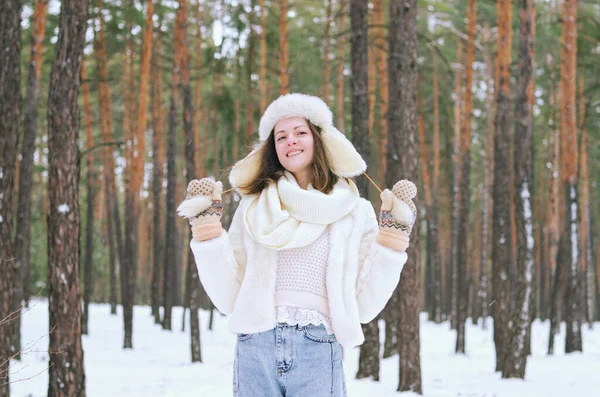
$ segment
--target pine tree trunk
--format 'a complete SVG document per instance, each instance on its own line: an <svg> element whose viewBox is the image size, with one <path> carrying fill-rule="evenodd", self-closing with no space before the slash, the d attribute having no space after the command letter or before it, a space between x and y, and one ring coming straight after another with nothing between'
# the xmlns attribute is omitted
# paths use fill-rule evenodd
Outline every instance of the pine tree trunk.
<svg viewBox="0 0 600 397"><path fill-rule="evenodd" d="M260 114L262 115L266 108L268 100L267 85L267 41L266 37L267 33L267 28L266 17L267 11L265 5L265 0L259 0L260 10L260 25L261 29L259 37L260 78L259 76L260 86ZM327 39L327 29L326 31L326 41ZM327 40L326 42L326 49L327 47Z"/></svg>
<svg viewBox="0 0 600 397"><path fill-rule="evenodd" d="M176 144L177 138L176 134L177 124L177 111L176 104L178 100L177 90L180 78L181 38L180 24L176 23L174 27L173 37L173 46L174 50L172 62L171 81L171 94L169 111L167 141L167 181L166 204L165 250L163 277L163 298L164 304L163 329L172 330L172 310L176 297L175 285L177 280L177 251L178 241L175 216L177 184L176 169L176 160L175 158L177 150Z"/></svg>
<svg viewBox="0 0 600 397"><path fill-rule="evenodd" d="M15 263L13 308L17 313L14 322L12 351L16 353L15 359L20 359L21 341L21 318L20 314L24 296L29 295L26 291L29 283L28 274L30 265L31 239L31 204L33 169L33 156L35 149L35 141L37 130L39 83L41 70L43 46L48 0L37 0L31 21L32 29L31 51L27 83L27 88L23 112L23 142L21 148L21 158L18 171L19 176L15 183L18 187L18 195L15 232Z"/></svg>
<svg viewBox="0 0 600 397"><path fill-rule="evenodd" d="M0 161L1 176L0 181L0 275L0 323L7 321L14 321L13 308L13 291L15 280L18 275L14 268L14 254L12 227L13 205L13 182L20 124L21 94L20 90L21 72L20 60L21 46L21 25L20 21L22 4L20 0L10 0L3 3L0 7L0 46L3 50L3 57L0 63L0 96L2 103L0 107ZM13 325L5 325L0 327L0 396L10 397L10 381L9 377L10 361L15 352L11 350Z"/></svg>
<svg viewBox="0 0 600 397"><path fill-rule="evenodd" d="M498 28L496 70L496 104L494 154L493 217L493 236L492 251L493 273L493 294L494 340L496 351L496 371L502 371L509 341L510 297L509 269L512 256L510 249L511 230L510 225L510 172L507 161L509 157L510 137L509 117L510 113L510 88L509 83L510 73L512 32L511 28L512 14L512 3L508 0L497 0Z"/></svg>
<svg viewBox="0 0 600 397"><path fill-rule="evenodd" d="M287 0L279 0L280 7L279 22L279 78L280 94L283 95L289 93L289 59L288 48L287 25L287 13L288 9Z"/></svg>
<svg viewBox="0 0 600 397"><path fill-rule="evenodd" d="M388 171L385 185L392 186L397 180L405 178L414 180L418 179L417 115L417 54L416 47L417 43L416 22L417 9L415 0L391 0L390 5L389 50L388 60L389 76L389 118L388 122L390 145L388 156ZM419 222L416 222L411 235L411 243L407 253L409 258L403 269L399 286L394 293L398 295L399 307L399 325L398 334L400 362L398 391L412 391L422 395L419 327L420 265Z"/></svg>
<svg viewBox="0 0 600 397"><path fill-rule="evenodd" d="M336 58L337 63L336 78L336 128L343 133L345 133L344 119L345 121L344 112L344 90L345 86L344 82L345 50L346 45L345 42L345 14L344 12L346 0L339 0L339 9L337 13L339 19L337 23L338 27L337 53Z"/></svg>
<svg viewBox="0 0 600 397"><path fill-rule="evenodd" d="M378 171L377 176L377 181L384 181L387 168L387 147L388 137L387 116L389 95L387 61L386 62L387 50L387 41L385 36L387 32L384 26L384 9L382 0L375 0L373 10L377 27L375 30L375 42L376 68L379 79L379 99L380 103L379 132L379 136L377 148L379 155L377 166Z"/></svg>
<svg viewBox="0 0 600 397"><path fill-rule="evenodd" d="M124 348L132 348L133 326L133 309L136 291L137 265L139 257L138 246L138 222L140 215L140 193L143 180L144 166L146 152L145 135L147 125L147 108L150 64L152 49L152 35L153 27L152 18L154 11L154 4L151 0L147 3L147 11L144 29L140 69L139 96L136 121L131 117L129 147L125 171L126 179L125 200L126 213L125 232L126 239L124 260L121 273L124 279L121 283L124 287L122 296L124 320ZM127 53L131 60L133 59L133 45ZM133 60L129 67L128 71L133 73ZM126 107L134 107L134 101L129 106L126 99ZM133 78L129 83L132 92L133 84Z"/></svg>
<svg viewBox="0 0 600 397"><path fill-rule="evenodd" d="M183 92L183 126L185 146L185 165L187 179L192 179L196 169L195 156L196 144L192 126L193 113L189 65L189 53L187 39L187 0L179 0L178 17L182 39L181 44L181 85ZM191 355L192 362L202 362L200 339L199 316L198 317L199 305L199 278L197 269L194 258L191 252L188 252L187 269L188 287L190 315ZM191 230L189 234L191 240Z"/></svg>
<svg viewBox="0 0 600 397"><path fill-rule="evenodd" d="M201 0L196 0L197 4L194 10L195 20L196 37L194 45L195 59L195 67L196 71L195 76L194 95L194 99L193 103L194 107L193 124L196 147L195 149L196 177L200 178L205 175L204 165L205 157L199 146L202 141L202 135L207 133L206 126L202 126L203 108L204 104L202 94L203 78L202 63L203 59L202 42L202 27L205 22L204 17L204 12L201 11L202 5ZM206 294L202 288L201 296Z"/></svg>
<svg viewBox="0 0 600 397"><path fill-rule="evenodd" d="M108 218L107 226L109 231L109 249L113 246L110 266L111 294L111 313L116 315L117 296L116 273L117 265L114 251L115 246L119 264L123 264L123 243L118 201L118 193L115 180L115 171L114 148L107 145L104 149L103 154L106 202ZM101 138L104 143L114 142L112 119L112 110L110 88L108 82L108 76L107 55L103 14L98 12L99 23L94 31L94 52L97 63L96 73L100 120ZM102 11L103 7L102 0L97 0L97 8Z"/></svg>
<svg viewBox="0 0 600 397"><path fill-rule="evenodd" d="M50 354L48 374L48 396L86 396L85 376L81 335L81 297L79 271L79 244L80 222L78 195L79 171L79 155L78 144L79 122L78 95L80 84L80 71L85 40L88 1L64 0L61 4L58 39L56 45L56 56L51 69L48 103L48 148L49 170L48 251L49 348L49 352L61 352L61 354Z"/></svg>
<svg viewBox="0 0 600 397"><path fill-rule="evenodd" d="M566 217L562 236L565 240L566 257L568 268L568 281L566 295L566 308L565 319L567 326L567 332L564 352L569 353L582 350L581 322L582 314L582 301L580 283L580 273L578 267L579 254L577 245L579 232L577 175L578 169L577 142L576 107L571 105L576 102L576 64L577 42L577 27L576 23L578 0L565 0L563 12L563 25L561 55L561 143L563 179Z"/></svg>
<svg viewBox="0 0 600 397"><path fill-rule="evenodd" d="M584 82L582 76L579 79L579 119L581 135L580 154L581 201L580 215L581 217L581 230L579 246L579 252L582 252L580 271L585 275L584 280L584 286L585 297L584 301L585 313L585 319L588 323L590 330L593 326L594 314L593 306L594 292L594 284L592 261L592 243L591 212L588 163L587 132L585 126L585 109Z"/></svg>
<svg viewBox="0 0 600 397"><path fill-rule="evenodd" d="M84 261L84 279L83 302L82 327L82 334L88 335L89 306L90 300L93 294L92 288L93 288L92 262L93 256L94 206L96 194L96 184L94 164L95 155L92 149L94 145L93 138L92 115L90 92L85 63L82 59L81 68L81 74L86 130L86 145L88 152L86 153L87 173L86 183L87 187L87 210L86 214L87 218L85 236L86 246Z"/></svg>
<svg viewBox="0 0 600 397"><path fill-rule="evenodd" d="M533 208L532 198L534 150L533 135L533 104L531 99L533 82L534 38L532 32L535 21L535 0L520 0L520 10L519 71L516 111L514 158L515 182L515 200L517 239L517 262L516 303L512 318L510 341L504 364L502 378L520 378L524 380L528 354L526 338L529 332L529 326L534 310L532 306L533 284L535 269L534 263Z"/></svg>
<svg viewBox="0 0 600 397"><path fill-rule="evenodd" d="M429 169L429 155L427 149L427 141L425 129L425 122L422 102L420 94L417 94L418 128L418 134L419 156L423 190L424 190L425 206L427 237L426 244L428 248L427 251L425 269L426 273L425 278L425 289L424 306L426 311L430 310L432 299L434 273L432 268L433 266L431 250L433 243L433 239L431 235L431 222L432 192L431 179Z"/></svg>
<svg viewBox="0 0 600 397"><path fill-rule="evenodd" d="M469 0L467 8L467 44L465 62L465 82L464 115L461 128L460 161L462 169L459 173L459 193L460 202L458 206L457 255L457 326L456 353L465 353L465 326L467 314L469 295L469 286L467 270L468 254L469 207L470 193L470 173L471 163L470 158L472 127L471 123L473 104L473 94L472 90L473 80L473 65L475 54L476 6L476 0Z"/></svg>
<svg viewBox="0 0 600 397"><path fill-rule="evenodd" d="M153 222L152 231L153 235L152 239L153 243L153 262L151 296L152 315L154 316L156 325L160 323L160 297L161 265L164 259L164 223L162 215L164 208L162 204L163 194L163 185L165 154L164 139L164 120L162 94L163 80L161 62L163 58L161 53L162 43L160 39L155 38L153 44L151 72L152 80L151 90L152 140L153 165L152 184L152 194Z"/></svg>
<svg viewBox="0 0 600 397"><path fill-rule="evenodd" d="M250 0L250 11L248 15L249 22L248 53L246 64L246 100L245 113L246 127L245 131L246 139L246 144L251 145L254 131L254 117L255 108L253 94L254 90L251 76L255 70L255 37L256 35L254 31L255 14L254 12L256 0Z"/></svg>
<svg viewBox="0 0 600 397"><path fill-rule="evenodd" d="M491 194L491 190L493 183L494 129L494 96L493 91L494 77L493 66L489 50L485 50L484 54L485 74L485 80L488 86L485 103L487 125L486 126L486 135L484 155L485 173L485 181L483 191L483 205L482 226L482 242L479 289L478 298L481 306L482 328L487 330L487 321L489 304L488 293L489 289L488 284L489 265L490 229L490 223L493 198ZM489 23L485 22L483 29L483 42L487 44L490 40L490 30Z"/></svg>
<svg viewBox="0 0 600 397"><path fill-rule="evenodd" d="M450 203L451 229L450 233L451 237L449 268L450 281L449 288L451 305L450 316L452 329L456 329L458 316L457 314L458 304L458 256L458 229L460 210L459 206L461 202L460 197L460 174L462 170L461 163L461 157L459 157L461 128L463 112L463 89L462 85L463 71L462 67L463 57L463 46L462 39L457 38L456 60L457 68L455 75L454 125L454 133L452 163L452 199Z"/></svg>
<svg viewBox="0 0 600 397"><path fill-rule="evenodd" d="M370 154L369 129L369 113L368 76L368 37L367 33L368 7L367 1L352 1L350 8L351 30L351 62L352 74L351 78L352 96L352 142L362 157L368 161ZM359 368L355 378L371 378L379 381L379 368L380 364L379 357L379 331L376 318L369 323L362 326L366 341L360 346ZM369 182L366 178L361 178L356 181L362 197L368 198Z"/></svg>
<svg viewBox="0 0 600 397"><path fill-rule="evenodd" d="M326 17L324 38L323 57L323 87L322 98L327 104L329 101L330 91L331 69L330 55L331 47L331 36L332 10L332 0L326 0ZM263 11L264 0L261 0L261 33L264 25L263 23ZM262 58L263 60L262 51L262 32L261 35L261 74L262 72ZM263 111L261 106L261 108L261 114Z"/></svg>
<svg viewBox="0 0 600 397"><path fill-rule="evenodd" d="M428 255L431 256L432 276L432 298L431 309L429 318L439 324L442 320L442 268L438 229L439 219L439 195L440 191L439 187L440 163L440 136L439 113L439 99L438 56L437 51L433 51L433 113L434 120L433 133L433 157L432 200L430 212L430 219L428 223Z"/></svg>

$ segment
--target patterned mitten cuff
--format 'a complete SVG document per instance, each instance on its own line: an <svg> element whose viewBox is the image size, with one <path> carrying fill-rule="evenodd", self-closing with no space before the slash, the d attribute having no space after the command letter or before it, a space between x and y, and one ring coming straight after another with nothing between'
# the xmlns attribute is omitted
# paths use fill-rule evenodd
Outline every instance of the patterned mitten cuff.
<svg viewBox="0 0 600 397"><path fill-rule="evenodd" d="M220 236L222 232L222 226L220 222L215 223L201 224L192 226L192 235L194 240L200 242L212 239Z"/></svg>

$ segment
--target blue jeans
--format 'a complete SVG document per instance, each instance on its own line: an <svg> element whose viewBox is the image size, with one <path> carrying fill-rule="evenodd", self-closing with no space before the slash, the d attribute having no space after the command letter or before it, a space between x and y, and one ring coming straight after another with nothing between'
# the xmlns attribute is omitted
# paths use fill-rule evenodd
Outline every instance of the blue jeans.
<svg viewBox="0 0 600 397"><path fill-rule="evenodd" d="M241 397L346 397L346 392L342 361L342 348L333 335L328 335L323 325L294 326L280 324L272 330L254 334L240 334L237 341L234 365L234 377L233 382L234 396Z"/></svg>

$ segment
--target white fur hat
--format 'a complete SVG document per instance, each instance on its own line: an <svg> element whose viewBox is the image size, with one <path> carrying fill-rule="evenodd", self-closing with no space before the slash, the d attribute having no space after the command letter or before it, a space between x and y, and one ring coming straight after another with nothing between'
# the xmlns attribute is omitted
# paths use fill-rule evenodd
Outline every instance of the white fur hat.
<svg viewBox="0 0 600 397"><path fill-rule="evenodd" d="M259 145L245 158L237 162L233 167L229 177L231 185L236 188L248 184L258 173L260 166L260 160L258 154L260 148L264 142L268 138L276 123L281 120L290 117L302 117L308 120L313 124L321 128L321 135L333 173L341 177L353 177L359 175L365 171L367 167L365 162L349 140L339 131L334 127L332 112L322 99L317 97L298 93L292 93L280 96L268 106L260 121L259 130Z"/></svg>

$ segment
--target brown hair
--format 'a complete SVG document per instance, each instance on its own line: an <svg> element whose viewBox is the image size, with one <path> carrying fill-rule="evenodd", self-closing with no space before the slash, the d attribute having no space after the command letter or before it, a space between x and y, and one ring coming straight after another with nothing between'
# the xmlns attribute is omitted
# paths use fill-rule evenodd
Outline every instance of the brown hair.
<svg viewBox="0 0 600 397"><path fill-rule="evenodd" d="M281 164L278 158L275 146L274 133L273 129L269 136L258 151L258 155L260 159L260 169L254 180L245 185L238 187L245 195L258 194L272 182L276 183L280 177L284 175L285 169ZM312 179L311 183L314 188L328 195L333 189L334 185L338 182L339 178L331 169L325 145L321 136L321 128L306 120L313 136L313 158L310 166L310 170Z"/></svg>

